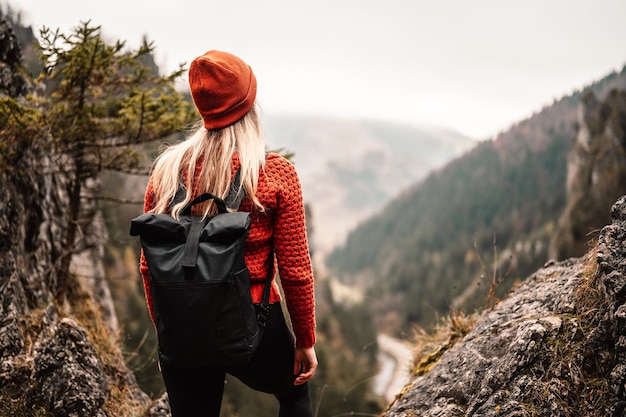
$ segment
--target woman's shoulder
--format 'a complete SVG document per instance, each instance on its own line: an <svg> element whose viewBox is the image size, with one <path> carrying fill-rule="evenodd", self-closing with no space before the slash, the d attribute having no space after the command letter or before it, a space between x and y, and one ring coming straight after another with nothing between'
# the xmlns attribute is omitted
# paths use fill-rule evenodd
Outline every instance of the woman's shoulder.
<svg viewBox="0 0 626 417"><path fill-rule="evenodd" d="M274 188L277 192L282 193L291 189L300 187L300 180L294 165L291 161L279 154L275 153L269 153L266 158L266 162L263 170L267 184Z"/></svg>
<svg viewBox="0 0 626 417"><path fill-rule="evenodd" d="M295 174L296 170L292 162L283 156L277 153L269 153L266 158L265 169L268 173L283 174Z"/></svg>

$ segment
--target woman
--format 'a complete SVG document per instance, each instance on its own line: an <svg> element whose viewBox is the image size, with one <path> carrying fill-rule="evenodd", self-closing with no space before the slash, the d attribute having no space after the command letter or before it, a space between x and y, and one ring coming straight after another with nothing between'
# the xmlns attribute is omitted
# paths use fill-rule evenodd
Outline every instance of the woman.
<svg viewBox="0 0 626 417"><path fill-rule="evenodd" d="M281 296L276 282L272 280L270 295L271 306L267 325L261 344L248 364L237 367L174 368L163 365L161 370L168 394L173 417L219 416L226 373L232 374L252 388L275 395L280 404L280 416L312 416L307 384L316 372L314 296L312 271L305 228L304 212L300 182L292 164L277 154L266 154L255 105L256 79L250 67L235 55L219 51L210 51L192 61L189 71L189 83L193 99L204 124L186 140L170 147L161 154L155 162L145 195L144 213L169 213L176 218L184 206L198 195L207 191L226 198L234 174L240 169L241 182L245 196L238 210L251 212L251 229L244 248L246 264L250 273L252 301L260 304L271 254L275 253L287 308L292 322L293 334L287 326L280 307ZM155 321L148 265L142 252L141 269L150 317ZM194 214L215 214L214 202L194 206ZM186 190L185 200L169 208L182 179Z"/></svg>

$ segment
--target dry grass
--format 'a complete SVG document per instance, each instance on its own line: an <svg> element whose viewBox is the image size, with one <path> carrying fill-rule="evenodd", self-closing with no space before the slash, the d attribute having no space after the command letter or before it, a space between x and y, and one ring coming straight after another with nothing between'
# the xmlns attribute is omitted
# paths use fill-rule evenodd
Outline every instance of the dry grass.
<svg viewBox="0 0 626 417"><path fill-rule="evenodd" d="M19 417L53 417L55 416L44 407L40 407L36 409L25 410L23 396L16 397L7 392L6 388L2 387L0 390L0 415L4 416Z"/></svg>
<svg viewBox="0 0 626 417"><path fill-rule="evenodd" d="M547 348L542 359L544 371L539 380L527 394L525 404L532 417L539 417L548 409L559 410L556 415L566 417L577 417L583 409L586 417L606 417L615 398L610 387L610 371L616 365L609 334L603 328L602 324L608 305L598 285L600 276L596 260L597 246L588 253L578 286L573 296L576 309L574 314L566 320L559 334L547 342Z"/></svg>
<svg viewBox="0 0 626 417"><path fill-rule="evenodd" d="M606 311L606 304L604 297L599 288L599 280L600 276L596 259L597 251L597 245L588 253L588 257L584 265L579 285L574 295L574 301L579 314L589 322L594 322L599 320L598 314L603 314L602 310Z"/></svg>
<svg viewBox="0 0 626 417"><path fill-rule="evenodd" d="M443 353L451 348L466 335L471 331L476 322L476 315L468 315L459 311L444 317L437 321L433 328L428 331L421 327L415 328L414 335L415 344L413 365L412 372L413 376L420 376L428 373L439 360Z"/></svg>
<svg viewBox="0 0 626 417"><path fill-rule="evenodd" d="M100 310L87 293L79 292L79 296L74 298L73 313L79 324L86 329L90 341L97 353L104 369L109 387L109 397L102 409L110 416L132 416L143 415L147 405L136 399L132 392L138 388L129 386L127 376L130 371L127 366L120 348L122 344L119 332L114 333L110 331L103 318Z"/></svg>

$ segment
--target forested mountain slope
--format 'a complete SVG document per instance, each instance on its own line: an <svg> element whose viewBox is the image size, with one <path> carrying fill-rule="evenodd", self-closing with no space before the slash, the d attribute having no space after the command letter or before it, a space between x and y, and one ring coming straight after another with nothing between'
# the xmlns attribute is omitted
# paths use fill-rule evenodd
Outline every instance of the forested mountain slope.
<svg viewBox="0 0 626 417"><path fill-rule="evenodd" d="M429 324L436 315L458 307L484 303L484 294L494 283L502 294L515 280L523 278L547 261L550 242L567 203L566 187L568 156L584 117L579 117L579 103L584 91L578 91L557 101L489 141L482 142L475 148L432 174L386 206L381 212L363 223L350 234L346 245L330 253L327 264L332 273L345 282L367 290L374 300L372 305L381 326L391 329L408 328L409 323ZM603 100L613 88L626 88L626 67L619 73L614 73L584 89ZM600 225L586 224L587 233Z"/></svg>

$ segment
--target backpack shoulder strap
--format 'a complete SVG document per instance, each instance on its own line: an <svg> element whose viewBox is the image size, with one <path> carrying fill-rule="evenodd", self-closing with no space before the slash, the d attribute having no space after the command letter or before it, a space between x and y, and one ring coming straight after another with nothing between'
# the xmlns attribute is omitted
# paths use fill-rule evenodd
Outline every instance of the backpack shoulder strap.
<svg viewBox="0 0 626 417"><path fill-rule="evenodd" d="M241 185L241 178L240 167L236 172L236 173L230 186L228 194L224 200L217 198L209 193L202 194L186 206L183 210L183 214L189 214L192 205L200 203L212 198L219 206L223 204L230 209L237 210L241 203L245 195L245 190ZM186 191L185 187L181 180L180 185L175 195L170 204L170 209L176 204L183 201L185 199ZM220 208L220 212L225 212L226 210Z"/></svg>
<svg viewBox="0 0 626 417"><path fill-rule="evenodd" d="M245 195L245 190L241 184L241 168L238 168L236 172L232 182L227 196L224 201L225 201L227 207L237 211Z"/></svg>

